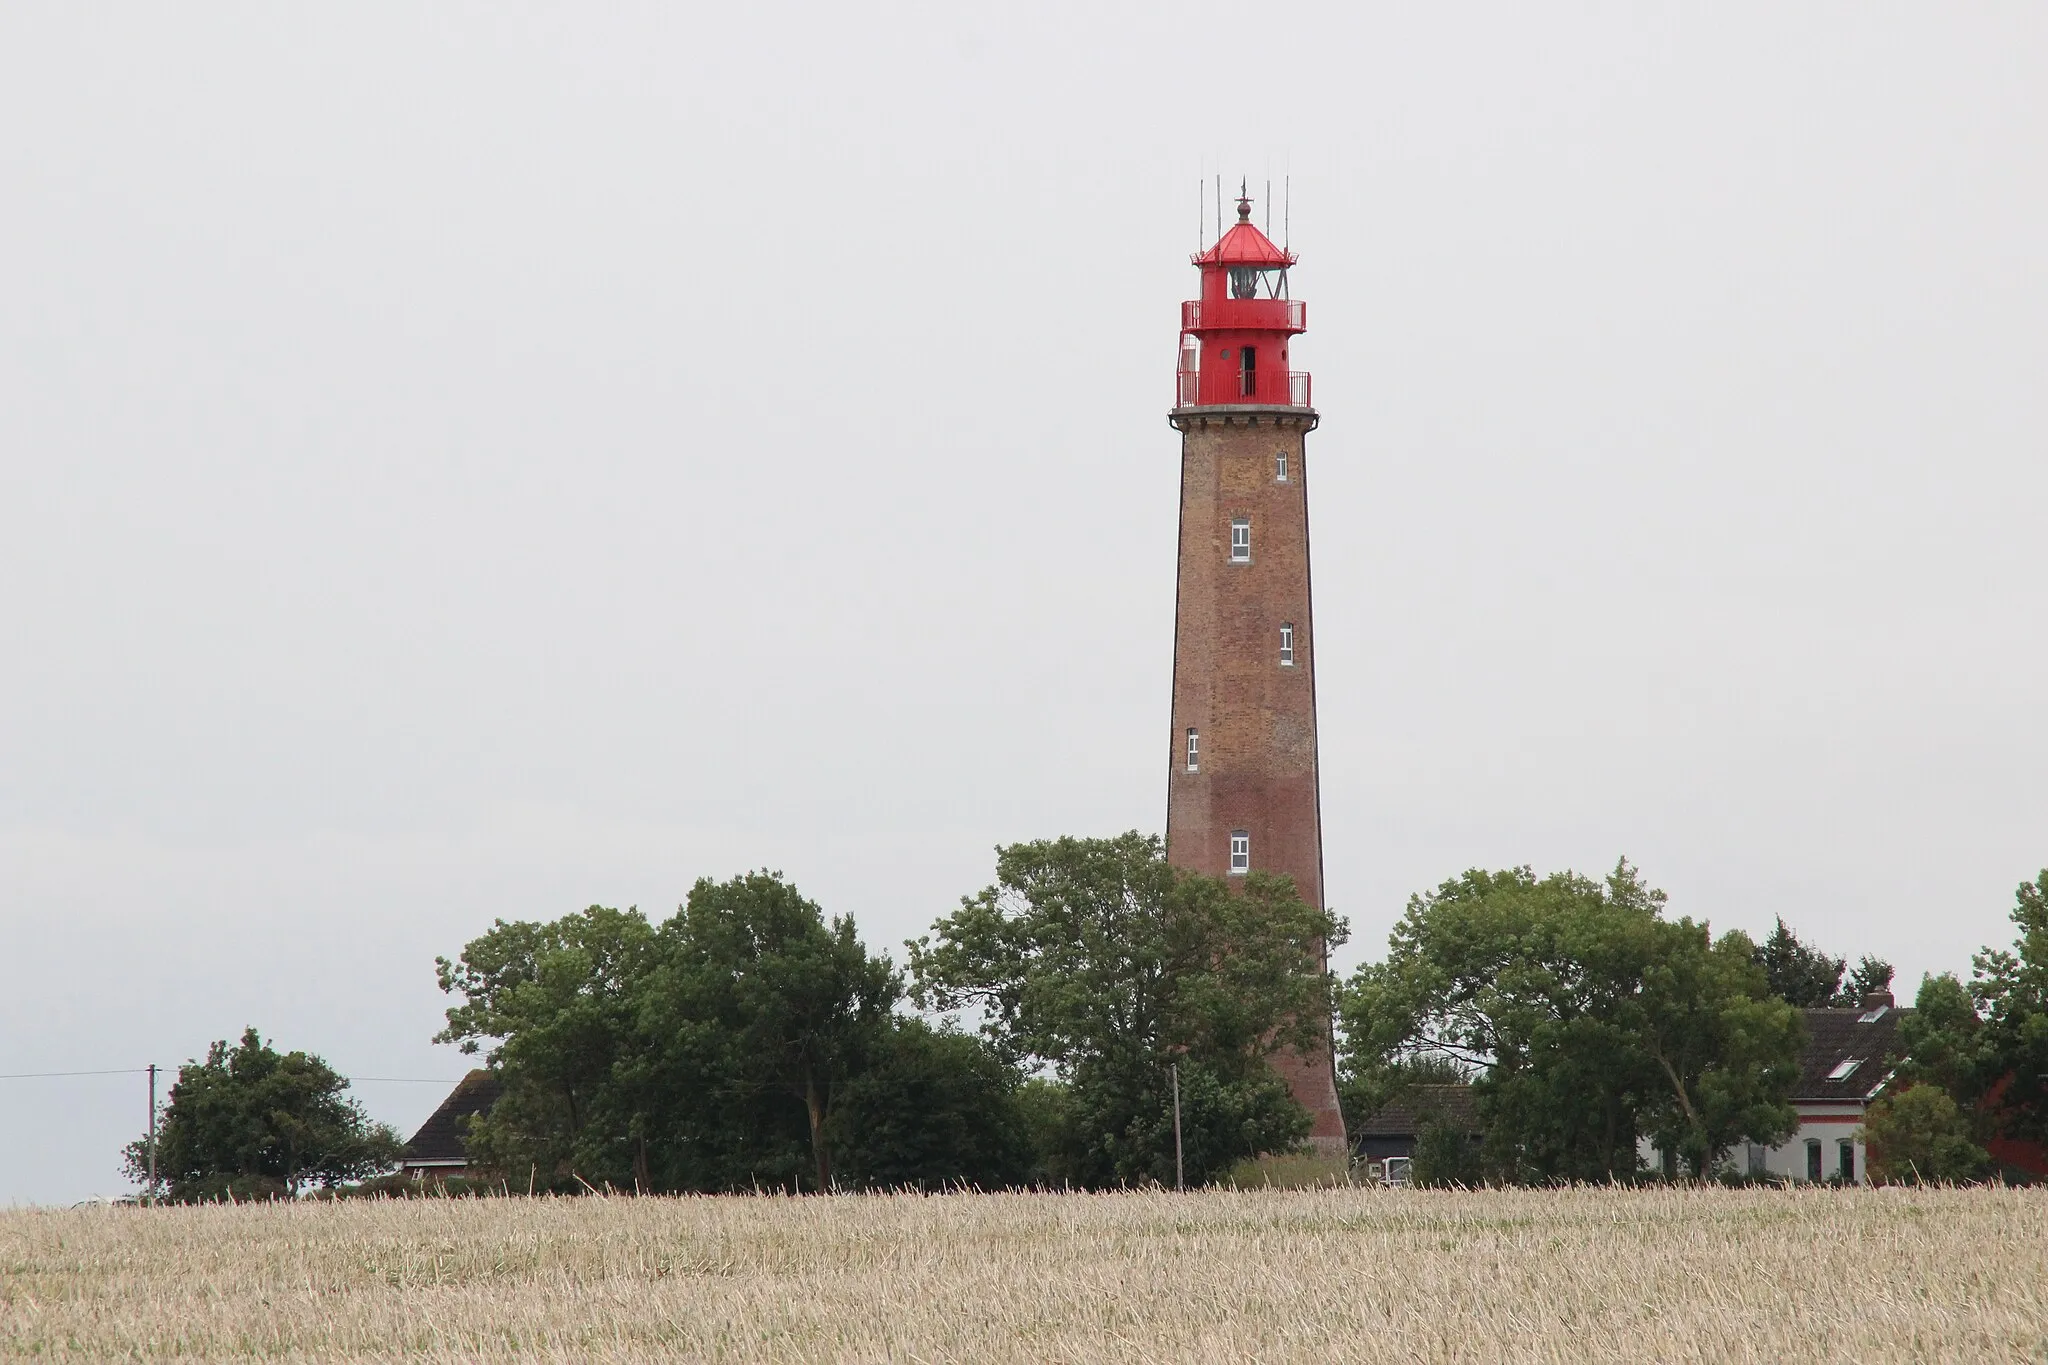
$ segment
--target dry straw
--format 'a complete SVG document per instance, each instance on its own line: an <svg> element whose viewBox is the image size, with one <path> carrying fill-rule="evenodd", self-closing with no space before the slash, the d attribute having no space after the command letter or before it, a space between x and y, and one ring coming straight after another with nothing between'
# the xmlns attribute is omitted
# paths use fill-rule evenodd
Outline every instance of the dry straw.
<svg viewBox="0 0 2048 1365"><path fill-rule="evenodd" d="M2048 1198L2037 1190L1592 1190L1453 1193L1347 1189L1133 1194L437 1200L165 1209L0 1211L0 1357L61 1360L798 1361L1714 1361L2048 1361Z"/></svg>

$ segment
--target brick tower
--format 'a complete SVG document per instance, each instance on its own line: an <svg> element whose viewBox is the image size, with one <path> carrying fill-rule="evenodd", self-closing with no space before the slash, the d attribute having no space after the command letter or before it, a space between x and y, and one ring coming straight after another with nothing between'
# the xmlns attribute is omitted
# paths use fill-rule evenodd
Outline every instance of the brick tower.
<svg viewBox="0 0 2048 1365"><path fill-rule="evenodd" d="M1304 900L1322 906L1322 860L1307 506L1305 436L1318 425L1307 374L1289 370L1288 341L1305 329L1305 305L1288 297L1287 270L1296 260L1251 223L1249 198L1239 198L1237 222L1193 262L1200 270L1200 298L1183 304L1176 402L1169 419L1183 439L1167 845L1172 864L1211 875L1242 874L1254 869L1291 875ZM1275 1063L1313 1119L1312 1145L1335 1156L1347 1150L1328 1043L1308 1055L1285 1053Z"/></svg>

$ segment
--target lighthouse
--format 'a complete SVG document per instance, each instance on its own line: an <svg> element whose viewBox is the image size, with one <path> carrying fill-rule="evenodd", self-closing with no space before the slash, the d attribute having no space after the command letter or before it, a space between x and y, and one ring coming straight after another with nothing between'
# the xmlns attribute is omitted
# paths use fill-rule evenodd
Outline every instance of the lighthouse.
<svg viewBox="0 0 2048 1365"><path fill-rule="evenodd" d="M1175 404L1168 417L1181 437L1180 513L1167 832L1167 858L1177 866L1214 876L1241 876L1255 870L1291 876L1301 897L1320 909L1323 889L1308 522L1306 436L1318 426L1308 374L1290 368L1289 343L1305 330L1305 304L1289 296L1288 273L1296 259L1251 222L1251 200L1239 198L1236 223L1197 257L1200 297L1182 304ZM1328 1033L1313 1053L1283 1052L1274 1062L1312 1119L1311 1145L1335 1157L1347 1152Z"/></svg>

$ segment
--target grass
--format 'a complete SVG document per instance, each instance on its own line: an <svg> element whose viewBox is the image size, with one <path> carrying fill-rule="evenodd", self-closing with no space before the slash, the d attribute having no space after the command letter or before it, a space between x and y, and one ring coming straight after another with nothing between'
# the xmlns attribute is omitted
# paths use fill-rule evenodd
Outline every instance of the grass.
<svg viewBox="0 0 2048 1365"><path fill-rule="evenodd" d="M2048 1361L2048 1196L2027 1190L1613 1190L1458 1192L1325 1189L1116 1194L351 1201L268 1206L0 1211L0 1359L771 1361Z"/></svg>

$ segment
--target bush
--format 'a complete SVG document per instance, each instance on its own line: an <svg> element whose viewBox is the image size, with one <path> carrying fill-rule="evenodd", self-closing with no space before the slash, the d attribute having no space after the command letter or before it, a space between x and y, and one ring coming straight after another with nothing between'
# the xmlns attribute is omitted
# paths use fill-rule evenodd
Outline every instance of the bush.
<svg viewBox="0 0 2048 1365"><path fill-rule="evenodd" d="M1485 1183L1479 1146L1460 1126L1440 1117L1426 1121L1418 1134L1411 1164L1411 1183L1423 1187L1476 1186Z"/></svg>
<svg viewBox="0 0 2048 1365"><path fill-rule="evenodd" d="M860 1189L973 1187L994 1190L1027 1180L1034 1155L1018 1107L1019 1076L981 1037L931 1027L917 1019L898 1019L879 1043L865 1068L843 1084L827 1126L837 1159L836 1178L844 1187Z"/></svg>
<svg viewBox="0 0 2048 1365"><path fill-rule="evenodd" d="M1867 1145L1869 1176L1876 1183L1960 1182L1980 1178L1990 1165L1987 1153L1971 1141L1968 1119L1941 1086L1922 1084L1882 1096L1870 1105L1859 1133Z"/></svg>

